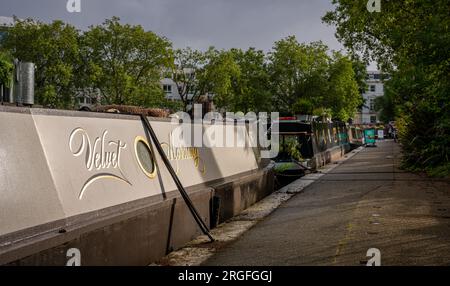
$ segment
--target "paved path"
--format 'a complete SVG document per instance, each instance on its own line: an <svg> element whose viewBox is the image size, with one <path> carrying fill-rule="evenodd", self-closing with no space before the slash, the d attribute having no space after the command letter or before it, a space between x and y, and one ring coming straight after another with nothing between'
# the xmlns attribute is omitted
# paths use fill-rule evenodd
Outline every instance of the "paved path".
<svg viewBox="0 0 450 286"><path fill-rule="evenodd" d="M221 250L204 263L204 265L365 265L367 260L366 253L369 248L378 248L381 252L381 265L450 265L450 185L448 181L440 180L432 180L399 170L399 154L398 145L390 140L378 144L378 148L367 148L306 188L304 192L294 197L261 222L247 232L239 239Z"/></svg>

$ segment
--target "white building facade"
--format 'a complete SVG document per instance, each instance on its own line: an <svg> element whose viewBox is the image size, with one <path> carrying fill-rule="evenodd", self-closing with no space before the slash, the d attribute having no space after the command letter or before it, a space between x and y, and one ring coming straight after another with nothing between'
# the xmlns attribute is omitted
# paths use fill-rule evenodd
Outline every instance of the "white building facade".
<svg viewBox="0 0 450 286"><path fill-rule="evenodd" d="M361 110L357 113L355 117L354 124L365 124L363 125L372 124L376 124L380 122L379 118L379 114L375 110L375 99L384 95L384 84L383 80L386 79L386 75L384 75L379 71L368 71L367 74L367 81L366 79L367 87L366 92L363 93L364 104Z"/></svg>
<svg viewBox="0 0 450 286"><path fill-rule="evenodd" d="M180 97L176 83L170 78L163 78L161 81L161 85L167 99L172 100L178 100L182 99Z"/></svg>

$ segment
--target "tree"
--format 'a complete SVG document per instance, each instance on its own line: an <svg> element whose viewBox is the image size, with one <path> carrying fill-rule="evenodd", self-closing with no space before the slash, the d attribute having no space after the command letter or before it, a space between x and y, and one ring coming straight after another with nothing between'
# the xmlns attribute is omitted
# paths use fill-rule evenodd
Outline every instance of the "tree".
<svg viewBox="0 0 450 286"><path fill-rule="evenodd" d="M174 64L171 70L171 76L177 88L178 93L183 104L184 111L187 111L188 105L197 103L201 95L204 95L205 91L201 89L198 78L204 71L204 67L207 61L205 53L188 47L184 49L179 49L174 52Z"/></svg>
<svg viewBox="0 0 450 286"><path fill-rule="evenodd" d="M224 110L238 112L236 111L250 112L269 111L270 104L269 78L265 58L265 54L261 51L251 48L246 51L239 49L232 49L228 51L219 51L212 47L203 53L189 48L175 51L175 64L172 71L172 77L177 87L178 92L185 108L190 104L197 102L202 95L213 94L215 104Z"/></svg>
<svg viewBox="0 0 450 286"><path fill-rule="evenodd" d="M328 91L327 95L324 99L323 106L331 109L333 118L346 121L354 115L357 108L362 104L363 100L362 96L360 92L353 67L352 60L338 52L335 52L330 63L329 72Z"/></svg>
<svg viewBox="0 0 450 286"><path fill-rule="evenodd" d="M240 70L240 76L235 86L233 104L233 112L241 111L245 113L252 111L256 113L261 112L267 112L271 110L271 98L269 80L269 76L267 68L266 59L264 52L250 47L248 50L244 51L240 49L231 49L231 53Z"/></svg>
<svg viewBox="0 0 450 286"><path fill-rule="evenodd" d="M37 69L35 73L35 88L36 102L45 106L62 108L70 107L73 101L74 81L74 65L79 59L78 32L73 26L64 23L60 21L55 21L49 24L46 24L29 19L25 20L20 20L15 17L15 24L8 32L3 44L3 48L9 51L13 57L23 61L35 63Z"/></svg>
<svg viewBox="0 0 450 286"><path fill-rule="evenodd" d="M13 67L13 65L11 61L10 56L5 53L0 51L0 87L3 86L9 87L11 83Z"/></svg>
<svg viewBox="0 0 450 286"><path fill-rule="evenodd" d="M207 61L208 61L204 68L203 72L199 76L199 88L203 91L214 94L214 101L215 105L223 110L233 110L235 106L235 93L241 74L239 66L234 59L233 54L229 51L219 51L211 48L206 52Z"/></svg>
<svg viewBox="0 0 450 286"><path fill-rule="evenodd" d="M320 42L312 43L308 45L301 44L292 36L276 42L272 52L269 55L270 62L268 66L273 97L273 107L283 113L293 113L292 107L301 99L307 99L313 106L319 106L322 99L326 92L327 86L327 71L329 58L327 54L327 47Z"/></svg>
<svg viewBox="0 0 450 286"><path fill-rule="evenodd" d="M380 115L380 120L387 123L388 122L395 121L396 115L396 105L391 93L386 89L385 88L385 93L383 96L375 98L375 109Z"/></svg>
<svg viewBox="0 0 450 286"><path fill-rule="evenodd" d="M450 19L448 15L448 0L427 1L423 0L409 1L384 1L381 13L368 13L365 7L367 1L339 0L334 0L335 10L327 13L323 19L327 23L336 25L338 39L350 50L355 53L361 53L366 60L372 59L378 62L384 71L390 73L391 79L385 83L390 92L388 100L396 104L396 113L404 155L403 160L404 166L410 169L428 170L430 173L448 176L450 169L449 159L450 155L450 124L449 95L450 83L449 77L450 71L450 56L447 49L450 44Z"/></svg>
<svg viewBox="0 0 450 286"><path fill-rule="evenodd" d="M299 98L295 103L292 108L292 112L296 114L310 115L314 114L317 109L310 99L303 98Z"/></svg>
<svg viewBox="0 0 450 286"><path fill-rule="evenodd" d="M331 58L328 54L328 47L320 42L314 42L310 44L301 44L292 36L277 42L270 54L269 72L272 87L274 106L283 113L319 115L329 114L336 119L346 120L354 115L356 108L362 104L362 98L360 90L363 85L361 68L363 63L334 51Z"/></svg>
<svg viewBox="0 0 450 286"><path fill-rule="evenodd" d="M367 76L367 62L366 62L357 55L353 54L350 56L352 63L352 67L354 74L354 78L357 84L359 92L361 95L366 92L367 88L367 84L366 80Z"/></svg>
<svg viewBox="0 0 450 286"><path fill-rule="evenodd" d="M92 87L100 89L103 101L108 104L123 104L150 107L159 107L165 105L165 98L160 83L163 72L168 70L173 62L173 56L170 42L166 39L158 36L150 31L146 31L140 26L122 25L118 17L106 20L102 25L92 27L82 35L83 52L88 78L83 82L89 82Z"/></svg>

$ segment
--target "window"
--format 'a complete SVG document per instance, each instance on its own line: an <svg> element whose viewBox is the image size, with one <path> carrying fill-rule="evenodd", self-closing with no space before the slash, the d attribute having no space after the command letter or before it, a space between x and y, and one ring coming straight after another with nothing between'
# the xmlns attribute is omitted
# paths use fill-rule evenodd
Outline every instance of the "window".
<svg viewBox="0 0 450 286"><path fill-rule="evenodd" d="M163 89L164 93L169 94L173 93L172 92L172 85L163 85Z"/></svg>
<svg viewBox="0 0 450 286"><path fill-rule="evenodd" d="M374 79L374 74L369 74L369 79Z"/></svg>
<svg viewBox="0 0 450 286"><path fill-rule="evenodd" d="M370 116L370 122L373 123L377 123L377 117L375 116Z"/></svg>
<svg viewBox="0 0 450 286"><path fill-rule="evenodd" d="M370 92L375 92L376 90L376 86L374 85L370 85Z"/></svg>

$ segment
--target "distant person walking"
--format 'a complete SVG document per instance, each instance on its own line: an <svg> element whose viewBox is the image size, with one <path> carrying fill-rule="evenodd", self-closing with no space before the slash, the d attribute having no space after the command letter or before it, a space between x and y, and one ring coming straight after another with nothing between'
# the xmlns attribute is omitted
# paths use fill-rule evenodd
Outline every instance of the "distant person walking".
<svg viewBox="0 0 450 286"><path fill-rule="evenodd" d="M388 131L389 137L394 139L394 142L398 143L397 142L397 131L395 127L394 128L393 124L389 123Z"/></svg>

